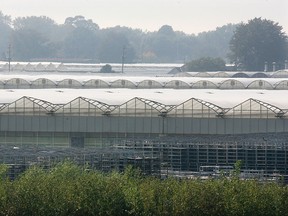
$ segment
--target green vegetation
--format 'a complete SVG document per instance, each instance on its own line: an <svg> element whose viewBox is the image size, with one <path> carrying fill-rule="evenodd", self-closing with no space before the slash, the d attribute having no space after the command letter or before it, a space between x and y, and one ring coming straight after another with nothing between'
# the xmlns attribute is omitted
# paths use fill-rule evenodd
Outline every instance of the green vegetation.
<svg viewBox="0 0 288 216"><path fill-rule="evenodd" d="M9 43L11 43L11 56L13 61L36 61L41 60L45 61L82 62L87 62L122 63L123 47L125 47L125 63L133 63L137 62L150 63L179 63L205 56L226 58L227 53L229 50L229 43L236 25L228 24L211 31L201 33L197 35L190 35L183 32L173 30L172 26L166 25L161 26L158 31L150 32L146 32L139 29L133 29L126 27L117 26L109 28L101 28L93 21L82 16L67 17L64 23L58 24L50 18L45 16L37 16L17 17L13 20L10 16L4 15L0 10L0 60L7 60Z"/></svg>
<svg viewBox="0 0 288 216"><path fill-rule="evenodd" d="M100 70L100 73L112 73L116 72L112 70L112 66L110 64L106 64L103 66L102 67Z"/></svg>
<svg viewBox="0 0 288 216"><path fill-rule="evenodd" d="M255 19L249 20L247 24L242 24L237 27L233 36L230 42L230 49L231 51L230 58L236 65L242 69L253 71L263 71L265 62L269 63L270 68L268 69L271 70L272 68L272 62L276 62L279 64L284 64L284 62L288 56L288 49L287 36L283 30L282 26L270 20L263 19L259 18L253 18Z"/></svg>
<svg viewBox="0 0 288 216"><path fill-rule="evenodd" d="M233 24L229 24L219 27L214 30L190 35L180 31L175 31L170 25L163 25L158 31L150 32L145 32L139 29L133 29L126 27L117 26L109 28L100 28L98 24L91 19L87 19L83 16L67 17L63 24L58 24L50 18L45 16L39 16L17 17L13 19L9 16L3 14L0 10L0 60L6 61L9 58L8 51L9 43L11 46L11 57L13 61L38 61L89 62L96 63L100 62L111 63L122 63L123 47L125 47L125 63L176 63L189 62L202 57L219 58L231 63L235 63L239 69L248 70L263 71L265 62L267 62L269 66L268 70L272 70L272 62L277 62L277 69L281 69L288 56L288 38L281 25L273 21L260 18L254 18L247 23Z"/></svg>
<svg viewBox="0 0 288 216"><path fill-rule="evenodd" d="M242 181L235 177L229 180L225 178L205 181L197 180L179 180L172 178L162 180L152 177L143 177L139 171L128 167L124 173L115 173L105 174L81 168L69 162L64 162L49 170L44 170L39 167L34 167L28 170L15 180L11 181L4 177L8 167L0 166L1 181L0 188L0 215L78 215L178 215L254 215L282 215L287 215L288 209L288 187L272 183L262 184L256 181Z"/></svg>
<svg viewBox="0 0 288 216"><path fill-rule="evenodd" d="M215 71L225 71L226 69L224 60L220 58L203 57L195 60L193 60L185 65L185 70L190 72L194 72L194 71L198 72Z"/></svg>

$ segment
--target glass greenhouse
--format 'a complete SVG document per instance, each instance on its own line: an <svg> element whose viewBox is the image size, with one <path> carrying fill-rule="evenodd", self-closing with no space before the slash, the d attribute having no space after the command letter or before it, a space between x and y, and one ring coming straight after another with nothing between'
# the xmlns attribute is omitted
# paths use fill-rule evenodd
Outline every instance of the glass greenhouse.
<svg viewBox="0 0 288 216"><path fill-rule="evenodd" d="M180 77L169 76L161 77L106 75L67 73L24 73L11 74L4 72L0 74L0 146L6 153L1 156L0 160L16 166L22 163L36 163L43 151L47 151L43 157L52 161L57 158L74 157L93 164L95 162L97 169L107 170L117 167L120 171L123 164L138 163L147 171L160 172L164 163L167 170L181 172L198 172L201 166L231 166L238 160L243 160L243 169L263 170L268 175L276 171L283 175L288 175L288 106L288 78L275 78L277 72L266 75L270 77L263 78L255 73L247 78L233 78L229 72L206 73L199 77L194 76ZM11 157L13 150L22 149L15 157ZM103 157L108 152L115 152L114 156ZM32 65L23 70L32 69ZM279 77L285 74L279 72ZM54 70L50 64L50 70Z"/></svg>

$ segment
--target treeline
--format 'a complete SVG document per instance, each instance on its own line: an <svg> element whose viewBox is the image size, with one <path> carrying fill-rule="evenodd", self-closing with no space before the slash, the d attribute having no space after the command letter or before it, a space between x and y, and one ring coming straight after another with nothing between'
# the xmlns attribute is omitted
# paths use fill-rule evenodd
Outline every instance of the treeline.
<svg viewBox="0 0 288 216"><path fill-rule="evenodd" d="M122 62L122 55L126 63L182 63L203 57L221 58L226 59L229 51L229 44L236 26L231 24L220 27L215 30L201 33L197 35L189 35L179 31L174 31L172 27L168 25L164 25L154 32L145 32L139 29L134 29L119 26L108 28L101 28L91 20L82 16L68 17L63 24L58 24L49 17L41 16L19 17L12 20L10 16L4 15L0 10L0 58L5 61L9 56L15 61L51 60L72 61L117 63ZM9 44L11 45L10 54L9 53Z"/></svg>
<svg viewBox="0 0 288 216"><path fill-rule="evenodd" d="M35 167L28 170L13 182L6 178L7 167L1 166L0 203L0 215L30 215L43 215L47 216L64 215L120 215L175 215L179 216L184 215L230 215L265 216L282 215L288 215L288 188L274 183L260 183L256 181L243 181L234 176L231 180L225 178L205 181L197 180L179 180L172 178L164 180L151 177L143 177L139 171L128 167L124 173L115 172L108 174L86 170L66 161L47 171L39 167Z"/></svg>

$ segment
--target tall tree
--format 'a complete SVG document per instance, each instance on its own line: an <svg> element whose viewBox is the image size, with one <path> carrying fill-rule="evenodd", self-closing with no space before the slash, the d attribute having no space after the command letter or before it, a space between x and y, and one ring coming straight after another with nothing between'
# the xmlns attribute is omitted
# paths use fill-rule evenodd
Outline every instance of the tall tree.
<svg viewBox="0 0 288 216"><path fill-rule="evenodd" d="M65 57L68 58L89 59L89 61L95 61L97 58L98 40L96 33L89 29L87 29L83 27L77 27L65 38L64 45L64 49Z"/></svg>
<svg viewBox="0 0 288 216"><path fill-rule="evenodd" d="M98 57L99 39L99 26L90 19L87 19L83 16L78 15L78 16L66 18L64 25L62 25L63 30L65 30L66 34L63 44L63 50L65 58L80 59L87 60L95 62Z"/></svg>
<svg viewBox="0 0 288 216"><path fill-rule="evenodd" d="M16 18L13 22L14 29L12 41L13 54L16 60L26 60L48 58L54 58L57 49L52 38L54 37L55 31L58 27L55 21L45 16L30 16L26 17L20 17Z"/></svg>
<svg viewBox="0 0 288 216"><path fill-rule="evenodd" d="M11 20L10 16L4 15L0 10L0 59L6 60L8 56L7 54L7 50L9 45L10 35L12 31L11 24Z"/></svg>
<svg viewBox="0 0 288 216"><path fill-rule="evenodd" d="M26 17L20 17L16 18L13 22L14 29L17 31L18 30L22 30L24 29L29 30L27 29L35 31L39 33L44 37L48 38L52 35L53 35L54 30L57 26L57 25L54 20L50 19L49 17L43 16L38 16L40 17L34 16L30 16Z"/></svg>
<svg viewBox="0 0 288 216"><path fill-rule="evenodd" d="M265 62L271 63L276 62L280 63L284 61L287 56L287 37L283 31L281 26L274 22L273 21L259 18L253 18L255 19L249 20L247 24L242 23L237 27L235 32L230 42L230 51L231 49L230 59L238 65L242 65L242 68L246 70L256 71L260 71L264 69Z"/></svg>
<svg viewBox="0 0 288 216"><path fill-rule="evenodd" d="M157 33L153 34L151 38L151 51L157 55L159 63L160 62L174 62L177 57L177 38L175 33L172 27L168 25L164 25L159 29Z"/></svg>
<svg viewBox="0 0 288 216"><path fill-rule="evenodd" d="M227 58L227 54L229 51L229 43L233 35L237 25L229 24L228 24L221 27L217 27L216 30L205 32L199 33L196 38L197 42L195 45L196 51L194 54L196 58L199 58L204 56L209 57L214 57Z"/></svg>
<svg viewBox="0 0 288 216"><path fill-rule="evenodd" d="M21 29L14 32L13 35L12 39L13 57L15 60L21 60L28 61L36 59L40 59L49 58L53 55L54 51L54 47L43 35L38 32L34 30L28 29Z"/></svg>
<svg viewBox="0 0 288 216"><path fill-rule="evenodd" d="M121 63L123 59L125 63L131 63L134 61L135 57L135 53L134 49L131 45L126 35L121 32L116 31L113 29L109 29L104 32L103 32L101 41L102 41L101 45L100 46L100 53L99 57L101 62L112 63Z"/></svg>
<svg viewBox="0 0 288 216"><path fill-rule="evenodd" d="M65 25L70 25L76 28L84 28L93 31L97 31L99 30L99 26L90 19L87 20L84 16L79 15L74 17L69 17L65 19Z"/></svg>

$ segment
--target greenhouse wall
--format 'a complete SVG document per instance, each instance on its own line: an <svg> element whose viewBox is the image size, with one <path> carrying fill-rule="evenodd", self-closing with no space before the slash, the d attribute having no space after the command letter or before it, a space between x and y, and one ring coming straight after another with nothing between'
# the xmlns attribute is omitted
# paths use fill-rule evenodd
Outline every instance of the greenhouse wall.
<svg viewBox="0 0 288 216"><path fill-rule="evenodd" d="M15 116L2 116L0 118L0 127L1 131L18 131L41 132L77 132L81 133L90 132L101 133L105 132L110 133L128 133L151 134L233 134L263 133L272 132L288 132L288 119L274 118L276 119L240 118L187 118L189 117L182 118L178 117L174 118L170 117L134 117L100 116L98 117L86 116L23 116L19 115Z"/></svg>

